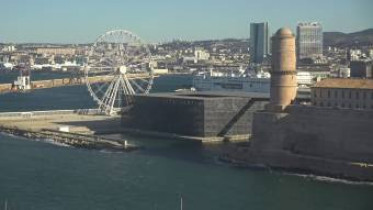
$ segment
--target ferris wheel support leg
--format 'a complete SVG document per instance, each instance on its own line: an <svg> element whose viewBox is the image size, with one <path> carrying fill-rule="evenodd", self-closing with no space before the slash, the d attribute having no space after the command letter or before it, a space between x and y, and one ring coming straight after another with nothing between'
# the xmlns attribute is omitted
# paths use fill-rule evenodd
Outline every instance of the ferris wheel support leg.
<svg viewBox="0 0 373 210"><path fill-rule="evenodd" d="M115 83L115 77L111 82L109 86L105 92L105 95L104 93L101 103L100 101L99 109L102 111L106 112L107 110L107 109L106 105L109 99L109 95L110 95L112 90Z"/></svg>
<svg viewBox="0 0 373 210"><path fill-rule="evenodd" d="M128 80L128 79L125 75L124 80L126 85L130 91L130 94L131 92L133 96L135 93L134 89L133 88Z"/></svg>
<svg viewBox="0 0 373 210"><path fill-rule="evenodd" d="M133 80L136 79L135 77L134 79L130 79L128 80L131 84L135 85L137 89L138 89L142 92L145 92L145 88L144 90L140 85L136 83L137 82Z"/></svg>
<svg viewBox="0 0 373 210"><path fill-rule="evenodd" d="M114 107L115 102L118 91L119 83L120 85L120 80L118 80L120 79L116 80L114 87L114 88L111 93L110 102L109 100L110 104L110 115L111 115L115 112Z"/></svg>
<svg viewBox="0 0 373 210"><path fill-rule="evenodd" d="M121 77L121 79L125 93L126 101L127 101L127 105L131 104L132 102L132 97L134 94L133 88L131 92L131 90L127 84L126 82L126 78Z"/></svg>

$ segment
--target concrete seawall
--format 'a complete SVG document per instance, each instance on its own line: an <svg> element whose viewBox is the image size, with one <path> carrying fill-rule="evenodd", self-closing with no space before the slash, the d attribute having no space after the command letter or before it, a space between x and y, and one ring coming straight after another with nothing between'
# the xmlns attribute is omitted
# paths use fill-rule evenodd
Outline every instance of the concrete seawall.
<svg viewBox="0 0 373 210"><path fill-rule="evenodd" d="M261 112L256 113L254 117L252 142L249 154L251 158L250 162L266 164L273 167L290 168L315 172L334 176L373 181L373 112L361 110L348 110L326 109L302 106L291 106L283 113Z"/></svg>
<svg viewBox="0 0 373 210"><path fill-rule="evenodd" d="M16 128L0 126L0 132L1 132L31 139L51 140L56 143L73 146L73 147L91 149L105 149L120 150L122 151L135 149L135 146L126 144L125 141L122 142L108 139L96 136L79 134L45 130L43 131L29 131Z"/></svg>

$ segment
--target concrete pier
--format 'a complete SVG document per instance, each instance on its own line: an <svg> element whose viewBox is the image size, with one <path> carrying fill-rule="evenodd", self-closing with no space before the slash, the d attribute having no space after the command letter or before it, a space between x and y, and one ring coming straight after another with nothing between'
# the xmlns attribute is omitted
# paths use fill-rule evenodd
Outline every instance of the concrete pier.
<svg viewBox="0 0 373 210"><path fill-rule="evenodd" d="M121 133L122 131L120 127L120 117L110 117L102 115L97 115L97 110L55 110L53 111L17 112L0 113L0 132L16 135L33 139L47 139L55 142L83 148L96 149L110 149L126 151L136 149L136 146L130 144L126 144L125 141L108 139L96 134L102 134Z"/></svg>
<svg viewBox="0 0 373 210"><path fill-rule="evenodd" d="M80 78L66 78L54 79L42 80L32 81L31 84L31 89L37 89L52 88L66 86L84 85L88 82L86 77L82 77ZM97 83L110 82L113 78L113 76L91 76L93 77L88 77L89 84L90 83ZM4 83L0 84L0 93L4 93L11 92L12 90L12 84L10 83ZM137 78L135 79L144 78L149 78L149 75L145 74L132 74L127 76L128 79ZM158 78L158 75L153 76Z"/></svg>

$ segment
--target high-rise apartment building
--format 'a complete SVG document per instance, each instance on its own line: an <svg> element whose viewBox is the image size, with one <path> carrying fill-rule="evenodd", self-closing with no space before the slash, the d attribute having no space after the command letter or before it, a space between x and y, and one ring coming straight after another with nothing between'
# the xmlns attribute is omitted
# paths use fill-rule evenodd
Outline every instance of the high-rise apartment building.
<svg viewBox="0 0 373 210"><path fill-rule="evenodd" d="M263 62L263 60L269 53L269 31L268 22L265 22L261 23L251 23L250 26L250 49L249 47L250 53L251 62L259 64Z"/></svg>
<svg viewBox="0 0 373 210"><path fill-rule="evenodd" d="M320 23L316 22L301 22L303 23L298 23L297 28L296 44L297 48L297 57L298 59L319 57L323 55L323 36L322 27Z"/></svg>

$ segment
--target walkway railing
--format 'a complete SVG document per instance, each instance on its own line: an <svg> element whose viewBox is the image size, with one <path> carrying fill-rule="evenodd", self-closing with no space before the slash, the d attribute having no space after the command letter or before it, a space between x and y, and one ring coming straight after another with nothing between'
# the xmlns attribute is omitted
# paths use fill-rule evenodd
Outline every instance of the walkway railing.
<svg viewBox="0 0 373 210"><path fill-rule="evenodd" d="M54 110L38 111L34 111L14 112L0 112L0 118L14 118L18 117L23 118L29 118L39 116L61 115L68 114L75 114L90 115L94 115L101 114L101 111L98 109L78 109L74 110Z"/></svg>

